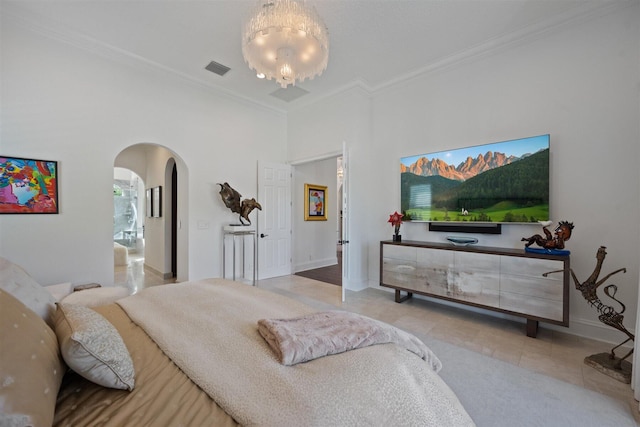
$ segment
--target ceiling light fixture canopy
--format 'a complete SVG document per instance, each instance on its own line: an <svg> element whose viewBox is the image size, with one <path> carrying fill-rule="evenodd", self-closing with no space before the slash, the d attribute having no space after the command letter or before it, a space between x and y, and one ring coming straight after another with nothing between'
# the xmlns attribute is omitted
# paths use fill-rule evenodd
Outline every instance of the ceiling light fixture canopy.
<svg viewBox="0 0 640 427"><path fill-rule="evenodd" d="M282 88L321 75L328 63L329 40L327 28L313 7L309 6L302 0L259 0L242 29L242 50L245 63L258 74L263 74L268 79L274 79Z"/></svg>

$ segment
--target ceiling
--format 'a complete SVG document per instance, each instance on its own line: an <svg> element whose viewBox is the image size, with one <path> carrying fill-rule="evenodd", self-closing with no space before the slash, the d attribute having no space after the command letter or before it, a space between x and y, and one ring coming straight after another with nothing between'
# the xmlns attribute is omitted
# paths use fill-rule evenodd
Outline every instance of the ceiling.
<svg viewBox="0 0 640 427"><path fill-rule="evenodd" d="M308 94L287 102L271 95L280 88L273 80L259 80L243 61L240 43L240 26L255 0L145 0L81 0L63 1L1 0L1 12L5 18L45 34L102 54L159 68L167 72L199 83L215 91L219 91L284 112L356 85L371 92L420 73L435 69L468 56L532 37L603 8L613 2L602 0L309 0L324 20L330 35L329 66L322 76L297 84ZM204 70L211 60L232 68L223 77Z"/></svg>

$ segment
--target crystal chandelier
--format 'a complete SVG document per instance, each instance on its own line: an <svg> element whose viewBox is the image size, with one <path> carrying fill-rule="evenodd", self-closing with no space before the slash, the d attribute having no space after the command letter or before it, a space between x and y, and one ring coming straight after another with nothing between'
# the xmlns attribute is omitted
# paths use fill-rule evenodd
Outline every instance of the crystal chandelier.
<svg viewBox="0 0 640 427"><path fill-rule="evenodd" d="M242 50L245 61L261 78L273 79L284 88L306 79L321 75L327 66L329 45L328 32L322 20L313 7L308 6L303 0L259 0L242 29Z"/></svg>

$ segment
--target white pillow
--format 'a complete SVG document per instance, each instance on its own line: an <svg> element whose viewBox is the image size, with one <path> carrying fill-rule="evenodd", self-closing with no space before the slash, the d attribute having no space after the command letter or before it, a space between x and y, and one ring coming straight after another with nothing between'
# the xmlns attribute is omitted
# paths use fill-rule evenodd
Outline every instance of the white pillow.
<svg viewBox="0 0 640 427"><path fill-rule="evenodd" d="M73 292L73 288L71 282L62 283L53 285L48 285L44 288L53 296L56 301L59 301Z"/></svg>
<svg viewBox="0 0 640 427"><path fill-rule="evenodd" d="M21 267L0 256L0 288L13 296L41 317L51 327L53 327L53 314L55 311L55 299L44 287L40 285Z"/></svg>
<svg viewBox="0 0 640 427"><path fill-rule="evenodd" d="M55 330L60 346L61 353L65 361L70 368L85 378L95 383L106 387L129 390L134 388L134 380L135 374L132 360L127 348L118 332L110 322L92 309L79 305L63 303L58 303L58 309L55 316Z"/></svg>
<svg viewBox="0 0 640 427"><path fill-rule="evenodd" d="M123 286L108 286L83 290L74 292L62 299L62 303L82 305L86 307L94 307L109 304L114 302L129 295L130 293L129 289Z"/></svg>

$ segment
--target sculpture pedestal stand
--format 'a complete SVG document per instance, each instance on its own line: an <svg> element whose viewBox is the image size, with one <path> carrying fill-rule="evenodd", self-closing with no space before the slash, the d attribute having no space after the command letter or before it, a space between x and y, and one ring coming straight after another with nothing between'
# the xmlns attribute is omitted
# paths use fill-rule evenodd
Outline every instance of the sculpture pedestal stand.
<svg viewBox="0 0 640 427"><path fill-rule="evenodd" d="M252 286L256 286L257 272L257 252L256 229L252 226L232 224L233 225L224 226L223 231L223 250L222 273L222 277L226 279L227 249L227 241L231 240L232 270L232 280L236 280L236 273L245 281L247 280L246 273L247 258L252 271L252 277L249 279ZM250 256L247 256L245 249L245 239L248 235L251 239L253 244ZM237 257L239 269L236 268L236 261ZM232 238L227 239L228 236Z"/></svg>
<svg viewBox="0 0 640 427"><path fill-rule="evenodd" d="M630 384L631 380L632 364L626 360L622 360L620 368L614 366L620 362L619 358L612 359L610 353L600 353L589 356L584 359L584 363L594 368L600 372L626 384Z"/></svg>

